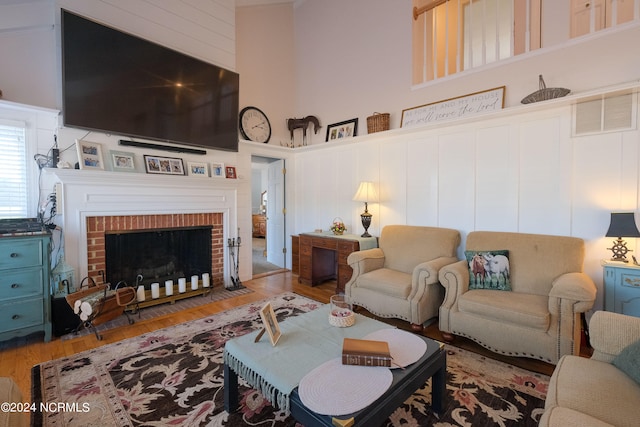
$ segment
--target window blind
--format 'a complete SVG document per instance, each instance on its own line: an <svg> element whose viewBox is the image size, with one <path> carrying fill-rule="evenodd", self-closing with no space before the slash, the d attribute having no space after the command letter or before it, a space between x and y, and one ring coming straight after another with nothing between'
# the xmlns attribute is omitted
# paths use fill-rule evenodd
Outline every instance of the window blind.
<svg viewBox="0 0 640 427"><path fill-rule="evenodd" d="M26 123L0 120L0 218L14 218L27 217L28 190L27 185L26 142Z"/></svg>

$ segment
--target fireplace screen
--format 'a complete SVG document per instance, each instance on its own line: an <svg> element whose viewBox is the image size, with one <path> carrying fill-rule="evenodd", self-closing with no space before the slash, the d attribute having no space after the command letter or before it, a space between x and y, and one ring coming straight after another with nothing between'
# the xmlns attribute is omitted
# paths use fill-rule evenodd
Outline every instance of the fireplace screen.
<svg viewBox="0 0 640 427"><path fill-rule="evenodd" d="M151 283L172 279L176 280L181 277L189 277L193 275L200 275L205 272L211 272L212 258L212 226L193 227L145 230L107 232L105 235L106 280L113 285L123 280L130 284L134 284L138 275L143 276L142 283L148 288Z"/></svg>

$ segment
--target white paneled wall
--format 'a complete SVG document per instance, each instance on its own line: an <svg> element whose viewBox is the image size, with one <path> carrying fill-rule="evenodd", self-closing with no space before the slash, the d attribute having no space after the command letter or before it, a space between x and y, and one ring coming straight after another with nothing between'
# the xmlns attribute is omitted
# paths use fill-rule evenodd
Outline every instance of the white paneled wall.
<svg viewBox="0 0 640 427"><path fill-rule="evenodd" d="M585 239L587 248L585 270L594 280L600 289L596 308L602 307L602 271L599 260L610 256L610 239L603 237L609 223L609 212L620 210L638 211L640 134L637 130L607 133L581 137L571 137L572 105L579 97L506 110L469 121L450 122L417 130L400 129L354 138L354 140L296 149L295 234L320 228L327 230L333 218L338 216L346 220L353 233L362 233L359 216L364 206L351 200L360 180L369 180L377 183L381 196L381 203L369 205L374 217L370 232L376 235L387 224L404 224L448 227L460 230L464 239L458 255L463 256L465 235L472 230L489 230L576 236ZM635 250L636 239L629 239L629 246Z"/></svg>

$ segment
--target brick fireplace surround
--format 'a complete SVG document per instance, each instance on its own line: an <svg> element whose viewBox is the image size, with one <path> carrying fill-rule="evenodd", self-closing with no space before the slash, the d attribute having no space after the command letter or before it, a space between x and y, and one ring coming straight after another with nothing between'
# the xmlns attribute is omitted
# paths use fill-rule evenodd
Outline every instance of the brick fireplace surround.
<svg viewBox="0 0 640 427"><path fill-rule="evenodd" d="M195 213L193 214L165 214L143 215L113 216L90 216L86 218L87 236L87 260L88 276L100 283L102 279L98 271L106 271L105 246L105 232L116 231L148 230L166 228L173 228L197 226L212 226L212 247L211 286L224 286L224 252L223 213Z"/></svg>

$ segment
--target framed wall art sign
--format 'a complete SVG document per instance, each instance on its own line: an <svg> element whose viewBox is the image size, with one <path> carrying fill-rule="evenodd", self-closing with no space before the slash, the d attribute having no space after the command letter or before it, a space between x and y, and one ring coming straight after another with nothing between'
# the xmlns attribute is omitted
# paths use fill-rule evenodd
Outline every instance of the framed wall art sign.
<svg viewBox="0 0 640 427"><path fill-rule="evenodd" d="M334 140L339 139L357 136L358 117L353 119L329 125L327 128L326 141L330 141Z"/></svg>
<svg viewBox="0 0 640 427"><path fill-rule="evenodd" d="M401 127L405 128L426 125L441 121L456 119L499 110L504 107L504 100L505 86L503 86L483 91L477 92L467 95L448 99L403 110L401 122Z"/></svg>
<svg viewBox="0 0 640 427"><path fill-rule="evenodd" d="M104 170L104 165L101 144L82 140L76 140L76 144L78 156L79 168L82 169Z"/></svg>
<svg viewBox="0 0 640 427"><path fill-rule="evenodd" d="M173 158L157 156L144 155L146 173L151 174L185 175L183 160L179 158Z"/></svg>

